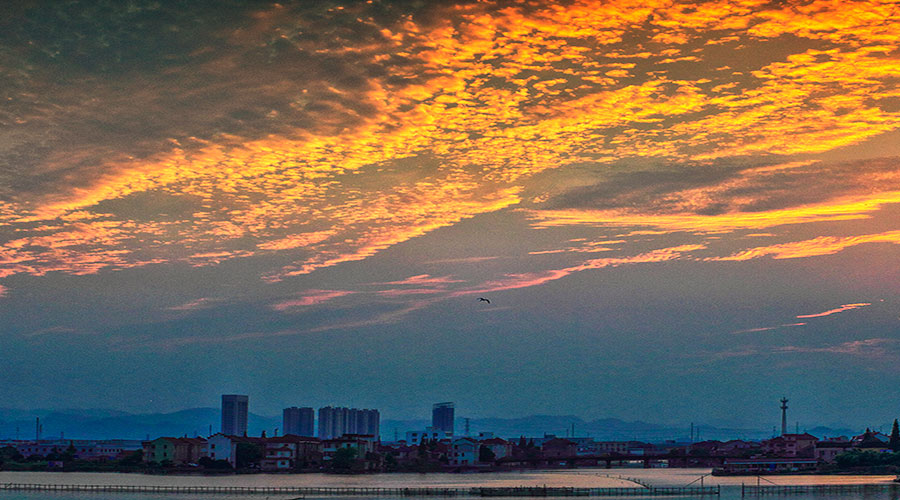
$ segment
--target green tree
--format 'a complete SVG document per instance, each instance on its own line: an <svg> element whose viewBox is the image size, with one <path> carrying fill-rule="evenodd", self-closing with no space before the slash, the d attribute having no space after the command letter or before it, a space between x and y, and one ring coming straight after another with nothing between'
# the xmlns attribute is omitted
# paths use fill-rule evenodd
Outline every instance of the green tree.
<svg viewBox="0 0 900 500"><path fill-rule="evenodd" d="M119 463L124 466L133 466L140 465L143 461L143 450L141 449L133 452L121 459Z"/></svg>
<svg viewBox="0 0 900 500"><path fill-rule="evenodd" d="M495 453L488 447L482 444L479 449L479 455L478 462L491 462L495 461L496 457Z"/></svg>
<svg viewBox="0 0 900 500"><path fill-rule="evenodd" d="M67 462L74 460L76 455L77 451L72 441L71 440L69 445L64 453L60 454L60 459Z"/></svg>
<svg viewBox="0 0 900 500"><path fill-rule="evenodd" d="M252 443L243 442L239 442L236 447L236 452L235 459L237 469L249 468L258 464L263 457L263 454L259 446Z"/></svg>
<svg viewBox="0 0 900 500"><path fill-rule="evenodd" d="M336 451L332 459L331 464L332 469L342 471L347 471L352 469L356 463L356 458L358 454L357 448L353 447L344 447L346 448L341 448Z"/></svg>
<svg viewBox="0 0 900 500"><path fill-rule="evenodd" d="M384 469L389 472L392 472L398 470L399 466L398 462L397 462L396 458L392 452L388 452L384 458Z"/></svg>
<svg viewBox="0 0 900 500"><path fill-rule="evenodd" d="M7 446L0 448L0 461L7 462L20 462L24 460L24 457L19 453L17 449L11 446Z"/></svg>
<svg viewBox="0 0 900 500"><path fill-rule="evenodd" d="M877 466L886 464L893 454L882 453L869 450L862 451L858 450L851 450L835 457L835 462L840 468L859 467L866 467Z"/></svg>
<svg viewBox="0 0 900 500"><path fill-rule="evenodd" d="M890 436L889 446L892 451L896 452L900 451L900 426L896 418L893 423L892 430Z"/></svg>

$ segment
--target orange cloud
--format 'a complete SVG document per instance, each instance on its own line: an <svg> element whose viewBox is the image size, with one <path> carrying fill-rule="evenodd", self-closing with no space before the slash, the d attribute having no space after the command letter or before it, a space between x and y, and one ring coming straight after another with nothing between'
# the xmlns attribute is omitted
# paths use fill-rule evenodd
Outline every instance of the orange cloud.
<svg viewBox="0 0 900 500"><path fill-rule="evenodd" d="M256 247L266 250L285 250L306 247L323 241L336 233L333 231L319 231L315 232L299 234L287 236L287 237L261 243Z"/></svg>
<svg viewBox="0 0 900 500"><path fill-rule="evenodd" d="M722 261L741 261L770 256L774 259L787 259L831 255L853 246L870 243L885 243L900 244L900 231L890 231L882 233L845 237L824 236L808 240L786 243L754 248L738 252L730 256L710 259Z"/></svg>
<svg viewBox="0 0 900 500"><path fill-rule="evenodd" d="M876 0L846 3L818 0L799 6L752 0L693 3L576 0L564 6L543 2L431 5L427 16L403 16L382 26L366 4L332 11L313 20L300 8L282 5L260 9L226 37L228 46L191 66L173 68L166 78L173 88L100 88L138 116L170 93L181 96L222 95L253 110L228 108L243 123L200 138L169 123L176 110L152 108L166 146L135 143L107 156L110 144L63 146L46 159L43 187L0 202L0 224L14 235L0 247L1 275L57 271L80 274L166 262L208 265L265 252L296 252L296 262L265 275L271 282L370 257L389 247L469 218L520 204L523 191L540 189L538 173L574 165L604 165L643 156L675 163L762 154L799 155L835 150L900 128L897 85L900 20L892 4ZM885 204L900 201L900 189L833 194L824 201L791 208L757 210L753 195L723 184L720 191L685 189L675 195L680 205L661 211L647 205L624 210L530 212L538 227L581 224L654 227L667 231L718 232L863 218ZM73 110L50 106L64 123L80 124L104 111L93 87L71 97ZM327 24L330 15L351 34L336 41L301 36ZM182 215L143 206L140 197L161 198L187 206ZM204 130L223 120L214 104L204 104L209 122L183 124L187 130ZM335 72L320 75L316 64L298 64L298 54L326 58ZM699 217L696 208L729 197L728 211ZM263 46L286 61L255 65ZM797 49L785 45L784 35L804 39ZM791 247L769 249L771 256L791 255ZM778 175L759 171L736 182ZM54 135L33 123L35 138ZM138 206L138 217L116 205Z"/></svg>
<svg viewBox="0 0 900 500"><path fill-rule="evenodd" d="M528 211L529 216L538 221L534 225L538 227L553 227L571 225L587 225L619 227L640 226L650 226L669 231L682 231L704 233L728 232L743 229L762 229L785 225L817 222L861 219L865 218L885 204L900 202L900 191L863 199L839 200L795 208L755 212L737 212L718 215L701 215L694 213L651 214L619 210L556 210Z"/></svg>
<svg viewBox="0 0 900 500"><path fill-rule="evenodd" d="M813 314L804 315L800 315L794 316L799 319L810 318L815 318L827 316L871 305L871 303L854 303L852 304L847 304L843 305L838 308L833 309L819 313Z"/></svg>

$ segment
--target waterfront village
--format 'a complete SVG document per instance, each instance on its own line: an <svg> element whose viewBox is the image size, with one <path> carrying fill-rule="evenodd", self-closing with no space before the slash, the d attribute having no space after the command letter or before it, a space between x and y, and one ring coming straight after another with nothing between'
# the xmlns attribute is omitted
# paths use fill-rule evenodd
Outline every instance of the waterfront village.
<svg viewBox="0 0 900 500"><path fill-rule="evenodd" d="M540 437L501 437L489 432L458 436L454 431L454 402L434 404L431 427L410 430L390 441L381 440L379 410L336 407L319 408L317 422L313 408L286 408L283 412L283 427L271 435L247 436L248 396L222 395L222 431L206 437L160 437L144 440L121 440L41 439L39 420L35 440L0 440L0 470L115 471L119 472L174 473L330 472L334 473L409 472L483 472L537 468L609 467L711 467L716 475L747 475L789 473L897 473L900 469L900 431L896 420L890 435L868 430L858 436L818 437L805 433L787 433L784 400L782 402L782 434L767 440L692 441L668 441L653 443L637 441L600 441L587 437L544 435Z"/></svg>

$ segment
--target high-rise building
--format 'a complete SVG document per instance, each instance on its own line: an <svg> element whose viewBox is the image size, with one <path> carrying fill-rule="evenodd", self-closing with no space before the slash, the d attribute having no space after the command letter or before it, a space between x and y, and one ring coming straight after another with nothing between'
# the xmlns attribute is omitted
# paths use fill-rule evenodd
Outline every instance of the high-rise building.
<svg viewBox="0 0 900 500"><path fill-rule="evenodd" d="M318 426L318 438L323 439L337 438L347 434L365 434L374 435L378 440L380 429L380 415L378 410L372 409L362 409L328 406L319 409Z"/></svg>
<svg viewBox="0 0 900 500"><path fill-rule="evenodd" d="M315 416L313 408L307 407L297 408L299 407L292 407L283 409L283 434L292 434L302 436L314 436L315 431L314 422Z"/></svg>
<svg viewBox="0 0 900 500"><path fill-rule="evenodd" d="M444 432L448 436L452 436L454 432L454 422L455 404L452 402L446 402L442 403L437 403L433 405L432 420L432 427Z"/></svg>
<svg viewBox="0 0 900 500"><path fill-rule="evenodd" d="M222 418L221 433L228 435L244 436L247 432L248 418L248 404L249 398L245 395L222 395Z"/></svg>

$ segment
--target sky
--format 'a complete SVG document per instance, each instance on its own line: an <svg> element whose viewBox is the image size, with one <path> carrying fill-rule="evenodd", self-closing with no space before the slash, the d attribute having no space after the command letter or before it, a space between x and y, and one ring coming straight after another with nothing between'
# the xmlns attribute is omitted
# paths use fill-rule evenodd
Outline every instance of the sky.
<svg viewBox="0 0 900 500"><path fill-rule="evenodd" d="M383 418L425 417L435 401L456 401L458 416L495 417L547 414L769 427L780 423L779 398L789 397L791 422L878 426L900 416L900 6L890 1L635 0L505 1L323 1L319 2L94 0L63 1L4 2L0 21L0 350L3 367L0 406L20 408L109 408L142 413L218 405L220 393L248 393L252 412L275 415L284 407L337 405L381 408Z"/></svg>

